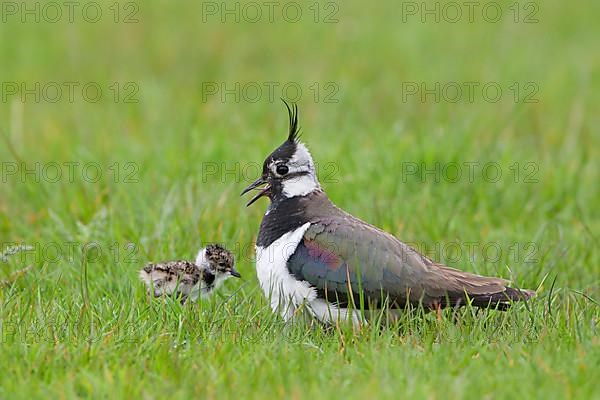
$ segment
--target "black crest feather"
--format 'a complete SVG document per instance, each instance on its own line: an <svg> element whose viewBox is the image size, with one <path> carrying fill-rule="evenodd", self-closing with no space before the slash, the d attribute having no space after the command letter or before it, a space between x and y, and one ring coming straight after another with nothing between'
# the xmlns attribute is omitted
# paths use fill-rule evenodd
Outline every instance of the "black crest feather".
<svg viewBox="0 0 600 400"><path fill-rule="evenodd" d="M285 105L288 111L289 121L289 130L288 141L292 142L296 142L298 141L300 129L298 125L298 108L295 103L289 104L282 98L281 100Z"/></svg>

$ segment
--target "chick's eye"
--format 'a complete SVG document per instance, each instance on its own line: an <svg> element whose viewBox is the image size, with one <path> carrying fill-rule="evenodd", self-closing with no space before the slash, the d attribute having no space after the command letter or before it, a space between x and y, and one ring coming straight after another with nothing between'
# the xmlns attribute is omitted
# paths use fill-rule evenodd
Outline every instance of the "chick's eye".
<svg viewBox="0 0 600 400"><path fill-rule="evenodd" d="M288 173L289 171L289 169L287 165L281 164L277 166L276 169L277 174L282 175L284 175Z"/></svg>

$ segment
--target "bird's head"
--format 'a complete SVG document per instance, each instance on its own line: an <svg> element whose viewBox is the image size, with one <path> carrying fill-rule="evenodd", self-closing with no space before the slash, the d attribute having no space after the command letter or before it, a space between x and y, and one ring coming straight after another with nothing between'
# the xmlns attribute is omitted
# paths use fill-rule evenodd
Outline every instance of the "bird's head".
<svg viewBox="0 0 600 400"><path fill-rule="evenodd" d="M314 164L311 156L306 146L299 141L298 110L295 104L290 105L283 101L288 111L289 119L289 130L287 139L265 159L261 176L244 190L241 196L252 190L258 190L257 194L247 203L247 207L263 196L268 196L272 202L287 198L306 195L316 190L320 190L320 185L317 178Z"/></svg>
<svg viewBox="0 0 600 400"><path fill-rule="evenodd" d="M227 278L232 276L234 277L241 278L241 274L234 268L234 258L230 251L217 244L209 244L206 248L202 249L199 253L196 260L196 264L208 269L212 273L214 274L216 278Z"/></svg>

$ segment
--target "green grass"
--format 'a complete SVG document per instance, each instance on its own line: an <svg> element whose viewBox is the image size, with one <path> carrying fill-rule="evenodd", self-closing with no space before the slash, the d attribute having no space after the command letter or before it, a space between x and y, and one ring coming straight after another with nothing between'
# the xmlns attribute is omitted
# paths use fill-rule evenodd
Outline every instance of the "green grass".
<svg viewBox="0 0 600 400"><path fill-rule="evenodd" d="M108 2L101 2L107 16L97 23L22 23L13 19L0 23L1 83L98 82L105 94L98 102L36 101L14 95L0 103L0 160L4 169L53 163L80 162L73 180L65 175L55 183L16 173L0 181L0 253L13 242L35 247L0 262L1 398L57 397L204 398L264 398L264 394L288 398L599 398L600 199L599 65L597 3L586 1L570 5L557 1L539 3L538 24L515 23L507 17L497 22L421 23L418 18L402 23L401 2L340 1L336 24L302 22L221 23L217 17L202 21L202 2L141 2L136 24L113 24ZM295 82L304 90L299 103L303 136L318 164L323 187L337 205L460 269L512 279L519 286L537 289L540 295L526 307L520 305L507 312L446 311L438 322L434 315L411 311L387 328L370 327L358 333L347 326L331 329L303 324L286 325L271 312L254 276L253 246L266 201L247 209L238 194L255 175L254 166L285 138L287 118L277 90L272 102L265 94L256 102L205 95L206 82L240 83ZM235 251L243 281L231 280L212 300L182 307L177 302L148 299L136 272L146 261L193 257L201 243L219 241ZM415 96L403 101L402 85L407 83L496 82L505 90L500 101L421 101ZM497 164L504 175L494 183L477 168L473 179L402 174L403 168L445 166L451 163ZM123 96L126 81L138 85L137 103L114 102L109 86L118 81ZM514 102L511 84L536 83L538 103ZM104 173L97 183L81 177L81 166L96 162ZM337 84L336 103L325 102L326 82ZM322 90L316 102L310 88L316 81Z"/></svg>

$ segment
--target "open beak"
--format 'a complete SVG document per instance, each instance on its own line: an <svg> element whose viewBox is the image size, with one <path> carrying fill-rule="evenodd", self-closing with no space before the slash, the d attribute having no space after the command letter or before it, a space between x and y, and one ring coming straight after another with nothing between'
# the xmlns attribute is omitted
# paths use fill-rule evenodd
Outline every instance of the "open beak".
<svg viewBox="0 0 600 400"><path fill-rule="evenodd" d="M270 191L270 186L264 176L262 176L252 183L246 188L244 189L240 195L241 196L254 189L259 190L259 193L254 196L246 205L248 207L260 198L268 194L269 189Z"/></svg>
<svg viewBox="0 0 600 400"><path fill-rule="evenodd" d="M241 278L241 274L236 270L233 267L230 271L231 276L238 278Z"/></svg>

